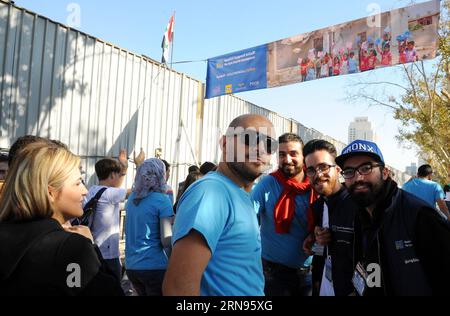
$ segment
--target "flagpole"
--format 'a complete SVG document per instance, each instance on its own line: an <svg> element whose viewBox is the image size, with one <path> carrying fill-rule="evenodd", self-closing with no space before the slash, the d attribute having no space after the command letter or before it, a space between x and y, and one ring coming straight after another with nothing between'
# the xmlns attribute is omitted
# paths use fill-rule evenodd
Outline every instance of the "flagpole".
<svg viewBox="0 0 450 316"><path fill-rule="evenodd" d="M172 37L172 41L171 54L170 69L172 69L173 62L173 58L174 42L174 37L175 31L174 33L175 23L175 17L176 11L174 11L173 15L173 19L174 23L173 21Z"/></svg>

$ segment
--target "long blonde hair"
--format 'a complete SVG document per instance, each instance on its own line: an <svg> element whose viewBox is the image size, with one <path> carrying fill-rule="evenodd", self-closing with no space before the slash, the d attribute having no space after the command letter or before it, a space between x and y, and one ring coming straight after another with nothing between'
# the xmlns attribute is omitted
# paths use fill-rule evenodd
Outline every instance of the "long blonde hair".
<svg viewBox="0 0 450 316"><path fill-rule="evenodd" d="M80 158L65 148L56 144L50 144L46 142L36 142L28 145L18 153L17 158L9 170L3 189L0 200L0 222L18 222L49 218L53 215L53 209L49 193L50 187L57 191L61 190L65 182L75 171L79 170L80 162Z"/></svg>

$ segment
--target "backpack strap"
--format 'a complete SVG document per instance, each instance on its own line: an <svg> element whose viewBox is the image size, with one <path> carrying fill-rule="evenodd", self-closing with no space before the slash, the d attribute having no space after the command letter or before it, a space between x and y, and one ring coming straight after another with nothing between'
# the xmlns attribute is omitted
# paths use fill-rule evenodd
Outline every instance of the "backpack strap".
<svg viewBox="0 0 450 316"><path fill-rule="evenodd" d="M98 201L102 195L108 188L109 187L105 187L101 189L97 192L97 194L87 203L94 203L93 208L95 205L95 208L93 210L92 219L89 223L88 227L89 227L91 231L93 230L93 226L95 218L97 206Z"/></svg>
<svg viewBox="0 0 450 316"><path fill-rule="evenodd" d="M93 208L96 208L98 201L102 195L107 189L107 187L103 187L105 188L100 189L93 198L92 198L84 205L83 210L84 212L82 216L73 220L71 225L81 225L90 226L88 222L91 214L93 210Z"/></svg>
<svg viewBox="0 0 450 316"><path fill-rule="evenodd" d="M90 203L94 201L94 200L98 201L102 195L108 188L109 187L103 187L103 188L99 190L96 194L88 203Z"/></svg>

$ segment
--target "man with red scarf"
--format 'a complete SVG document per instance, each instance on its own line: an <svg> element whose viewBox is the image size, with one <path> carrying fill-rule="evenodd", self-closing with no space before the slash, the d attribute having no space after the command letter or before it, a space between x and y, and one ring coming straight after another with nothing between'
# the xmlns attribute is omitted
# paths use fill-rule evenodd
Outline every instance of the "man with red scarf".
<svg viewBox="0 0 450 316"><path fill-rule="evenodd" d="M297 134L283 134L279 139L279 170L263 178L252 191L252 197L260 219L261 229L262 255L265 281L265 295L270 296L293 296L310 295L311 289L311 276L309 272L308 256L303 250L302 246L309 230L313 229L312 216L310 205L315 197L303 169L303 141Z"/></svg>

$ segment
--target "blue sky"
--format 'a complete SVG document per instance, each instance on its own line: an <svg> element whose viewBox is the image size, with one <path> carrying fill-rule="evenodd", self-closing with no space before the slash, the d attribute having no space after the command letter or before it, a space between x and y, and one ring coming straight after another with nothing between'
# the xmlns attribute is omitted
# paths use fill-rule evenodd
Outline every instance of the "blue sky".
<svg viewBox="0 0 450 316"><path fill-rule="evenodd" d="M77 29L134 52L146 55L156 60L161 60L161 40L170 16L176 11L174 55L174 61L201 60L274 41L306 32L368 16L372 12L367 9L370 4L375 3L379 4L383 12L408 5L412 1L390 0L303 1L297 0L259 1L169 0L131 0L127 1L109 0L16 0L15 4L67 25L70 13L67 9L70 3L79 4L81 23ZM240 93L238 97L269 109L284 116L293 118L304 125L320 131L347 143L348 125L357 116L368 116L378 136L378 144L384 155L387 163L401 170L412 162L417 162L417 155L415 151L406 149L395 140L399 125L392 117L393 112L381 107L373 107L361 102L354 104L345 100L346 92L352 89L353 82L363 80L370 76L370 80L388 80L402 84L401 72L396 68L390 68L367 73L313 81L284 87ZM198 62L186 64L174 65L174 68L204 82L206 77L206 62Z"/></svg>

